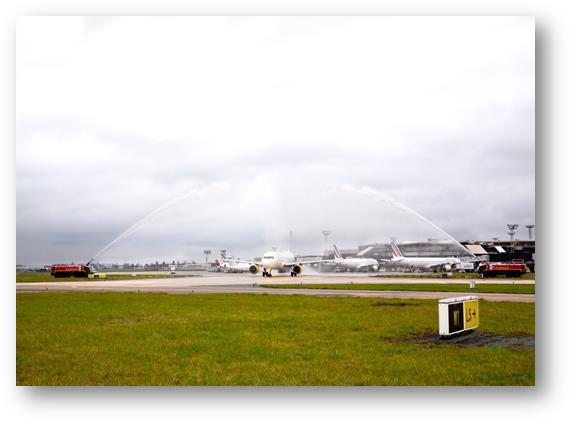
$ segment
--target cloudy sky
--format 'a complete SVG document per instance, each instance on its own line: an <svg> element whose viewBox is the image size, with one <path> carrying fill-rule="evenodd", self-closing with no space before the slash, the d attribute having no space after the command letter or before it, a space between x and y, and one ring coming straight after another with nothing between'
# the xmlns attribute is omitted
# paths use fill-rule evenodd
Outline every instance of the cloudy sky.
<svg viewBox="0 0 571 422"><path fill-rule="evenodd" d="M243 257L258 256L268 247L288 247L291 230L295 252L311 253L323 250L322 229L333 230L330 241L346 248L395 237L403 241L446 236L390 198L414 210L459 240L506 237L505 223L533 224L535 201L535 159L534 22L532 18L255 17L117 18L27 17L17 20L17 262L25 265L87 260L124 231L151 213L148 219L98 258L105 262L187 259L201 259L202 249L230 249ZM525 228L517 236L527 238Z"/></svg>

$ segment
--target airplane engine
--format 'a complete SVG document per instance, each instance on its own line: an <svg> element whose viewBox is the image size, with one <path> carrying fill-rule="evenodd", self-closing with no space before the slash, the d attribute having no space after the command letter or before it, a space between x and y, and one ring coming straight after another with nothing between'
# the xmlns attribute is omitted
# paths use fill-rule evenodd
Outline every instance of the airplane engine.
<svg viewBox="0 0 571 422"><path fill-rule="evenodd" d="M448 264L444 265L443 264L442 269L447 272L448 272L452 270L452 266Z"/></svg>
<svg viewBox="0 0 571 422"><path fill-rule="evenodd" d="M254 264L249 267L249 269L250 273L255 274L257 274L259 271L259 266Z"/></svg>
<svg viewBox="0 0 571 422"><path fill-rule="evenodd" d="M302 273L303 269L302 265L295 265L291 267L292 272L296 274L297 275Z"/></svg>

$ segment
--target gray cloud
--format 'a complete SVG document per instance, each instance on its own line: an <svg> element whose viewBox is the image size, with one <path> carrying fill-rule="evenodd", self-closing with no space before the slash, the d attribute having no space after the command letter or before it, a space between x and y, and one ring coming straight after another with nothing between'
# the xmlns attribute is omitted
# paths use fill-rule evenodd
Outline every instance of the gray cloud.
<svg viewBox="0 0 571 422"><path fill-rule="evenodd" d="M347 248L397 235L401 240L418 240L442 235L383 202L340 189L341 185L369 186L410 206L460 240L504 236L506 222L533 223L535 202L534 24L531 18L135 18L103 20L42 17L21 19L18 24L17 91L17 254L19 263L43 263L86 259L148 212L193 187L205 190L201 202L190 198L159 214L141 229L105 253L103 260L199 259L203 248L229 248L244 256L258 255L271 246L287 247L289 231L293 229L296 252L321 252L323 228L335 230L331 239Z"/></svg>

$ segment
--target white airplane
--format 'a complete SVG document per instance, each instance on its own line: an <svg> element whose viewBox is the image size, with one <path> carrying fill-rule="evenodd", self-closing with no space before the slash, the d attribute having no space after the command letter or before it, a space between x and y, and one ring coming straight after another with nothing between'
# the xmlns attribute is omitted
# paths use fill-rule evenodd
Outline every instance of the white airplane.
<svg viewBox="0 0 571 422"><path fill-rule="evenodd" d="M335 259L332 261L336 264L340 266L349 271L355 270L358 271L366 270L373 271L378 271L378 261L372 258L344 258L339 251L336 245L333 245Z"/></svg>
<svg viewBox="0 0 571 422"><path fill-rule="evenodd" d="M456 269L460 268L461 262L458 258L452 257L405 257L400 250L394 240L390 242L393 258L390 260L384 260L393 263L413 267L431 270L436 270L441 269L445 271L451 271L455 267Z"/></svg>
<svg viewBox="0 0 571 422"><path fill-rule="evenodd" d="M275 250L264 253L261 262L249 261L235 261L248 264L250 273L257 274L262 267L262 276L267 277L272 277L272 270L289 271L291 276L297 276L301 274L303 270L303 266L307 264L312 264L322 262L329 262L324 260L302 261L296 260L294 254L289 251L281 251Z"/></svg>
<svg viewBox="0 0 571 422"><path fill-rule="evenodd" d="M251 266L246 262L242 262L235 259L232 255L228 255L223 251L221 251L221 257L215 259L215 261L219 271L233 273L237 273L248 272Z"/></svg>

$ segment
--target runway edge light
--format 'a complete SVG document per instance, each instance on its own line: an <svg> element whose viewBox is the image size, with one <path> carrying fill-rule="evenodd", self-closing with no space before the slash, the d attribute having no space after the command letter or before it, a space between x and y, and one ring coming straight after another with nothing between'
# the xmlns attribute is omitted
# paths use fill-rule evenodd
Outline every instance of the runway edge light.
<svg viewBox="0 0 571 422"><path fill-rule="evenodd" d="M442 299L438 301L439 321L439 332L440 336L448 336L460 333L465 331L472 330L479 327L479 298L476 296L464 296L455 298Z"/></svg>

